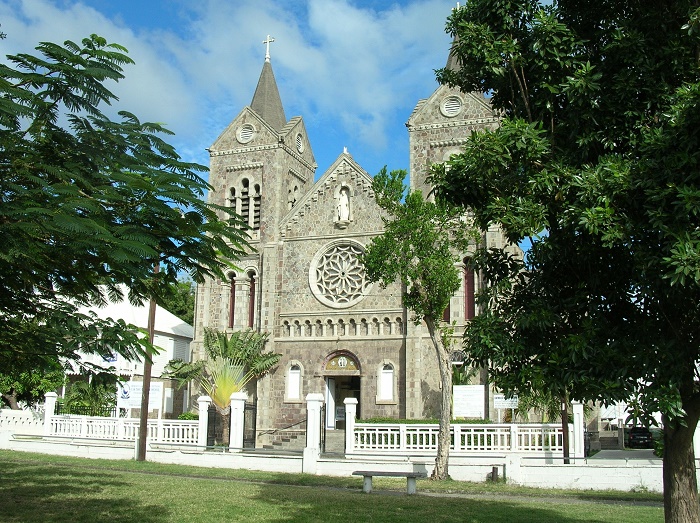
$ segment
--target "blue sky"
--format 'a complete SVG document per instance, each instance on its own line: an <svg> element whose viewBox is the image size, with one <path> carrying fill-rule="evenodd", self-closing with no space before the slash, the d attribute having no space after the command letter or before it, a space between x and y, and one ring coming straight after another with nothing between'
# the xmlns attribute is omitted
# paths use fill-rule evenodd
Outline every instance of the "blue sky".
<svg viewBox="0 0 700 523"><path fill-rule="evenodd" d="M137 64L126 68L126 79L111 88L121 99L114 109L134 112L141 120L162 122L177 135L168 139L184 159L208 165L206 150L244 106L250 104L264 60L265 48L262 42L268 34L276 38L271 47L272 63L287 118L303 116L318 166L316 176L320 176L346 147L358 163L372 175L386 164L391 169L408 167L408 136L404 125L418 100L429 96L437 86L433 70L445 65L451 39L443 30L454 0L422 0L391 2L363 0L96 0L0 0L0 23L8 38L0 42L0 56L31 51L39 41L79 41L93 32L126 47Z"/></svg>

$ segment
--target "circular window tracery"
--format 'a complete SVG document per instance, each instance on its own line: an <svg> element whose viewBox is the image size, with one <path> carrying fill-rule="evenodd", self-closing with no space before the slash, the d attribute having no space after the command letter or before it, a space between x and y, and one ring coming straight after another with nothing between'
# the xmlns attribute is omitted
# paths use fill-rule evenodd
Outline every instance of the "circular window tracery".
<svg viewBox="0 0 700 523"><path fill-rule="evenodd" d="M359 257L365 251L361 244L345 240L331 243L319 251L311 262L309 273L309 283L314 296L323 303L334 308L346 308L358 303L365 295L372 284L367 281L364 269Z"/></svg>

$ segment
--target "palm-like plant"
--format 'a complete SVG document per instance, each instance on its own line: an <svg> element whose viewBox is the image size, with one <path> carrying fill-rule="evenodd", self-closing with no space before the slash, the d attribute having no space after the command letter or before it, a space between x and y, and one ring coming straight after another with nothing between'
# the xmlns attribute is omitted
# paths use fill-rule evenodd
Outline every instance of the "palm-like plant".
<svg viewBox="0 0 700 523"><path fill-rule="evenodd" d="M203 390L210 396L215 407L222 417L223 427L222 437L224 446L229 444L230 408L230 397L232 393L242 391L251 380L262 377L278 363L281 355L263 351L269 334L251 330L237 331L228 336L224 333L211 329L205 329L204 338L204 346L208 359L186 364L181 360L173 360L169 362L164 376L178 381L181 386L191 381L196 381Z"/></svg>

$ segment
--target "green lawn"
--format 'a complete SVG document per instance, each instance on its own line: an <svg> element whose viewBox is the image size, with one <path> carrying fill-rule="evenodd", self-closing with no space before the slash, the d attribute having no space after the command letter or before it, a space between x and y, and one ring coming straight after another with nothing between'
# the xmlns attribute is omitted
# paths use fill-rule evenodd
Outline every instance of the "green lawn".
<svg viewBox="0 0 700 523"><path fill-rule="evenodd" d="M437 483L426 480L418 482L418 496L405 496L405 479L374 479L374 493L367 495L361 492L362 478L341 478L176 466L128 461L88 460L5 451L0 451L0 522L44 523L61 522L94 522L98 521L152 523L171 522L329 522L480 522L493 523L592 522L639 523L664 521L660 496L641 493L602 493L523 489L501 484L474 484L458 482Z"/></svg>

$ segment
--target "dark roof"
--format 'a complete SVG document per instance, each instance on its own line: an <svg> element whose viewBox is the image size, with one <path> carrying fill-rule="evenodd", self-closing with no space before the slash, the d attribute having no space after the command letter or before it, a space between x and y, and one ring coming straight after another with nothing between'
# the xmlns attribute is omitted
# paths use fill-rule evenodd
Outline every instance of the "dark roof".
<svg viewBox="0 0 700 523"><path fill-rule="evenodd" d="M266 121L266 123L279 132L287 122L278 89L272 68L269 61L265 61L251 104L251 108Z"/></svg>
<svg viewBox="0 0 700 523"><path fill-rule="evenodd" d="M458 62L458 59L455 55L453 51L454 47L458 44L458 38L455 38L451 46L447 62L445 68L449 70L455 71L459 71L461 68Z"/></svg>

